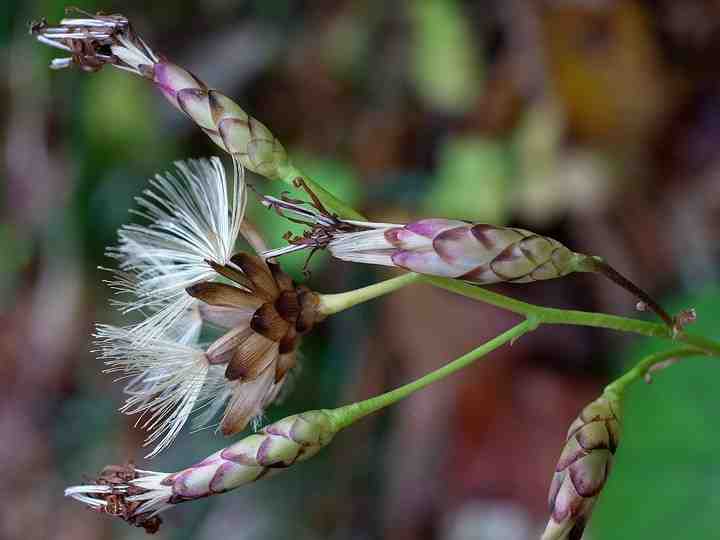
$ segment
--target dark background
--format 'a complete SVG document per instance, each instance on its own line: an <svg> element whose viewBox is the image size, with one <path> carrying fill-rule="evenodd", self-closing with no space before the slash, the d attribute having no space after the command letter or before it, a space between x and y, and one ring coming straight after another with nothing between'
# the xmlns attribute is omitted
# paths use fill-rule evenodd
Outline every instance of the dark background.
<svg viewBox="0 0 720 540"><path fill-rule="evenodd" d="M152 47L231 96L273 131L307 172L379 222L438 216L521 226L553 236L578 251L601 255L669 306L698 308L696 331L719 337L718 243L720 239L720 2L707 0L425 1L182 1L77 3L89 11L123 12ZM222 153L143 80L110 68L98 73L52 72L45 67L55 53L27 36L27 22L45 16L54 23L63 16L63 2L4 0L0 22L0 179L0 539L142 538L143 532L101 517L62 497L63 487L93 476L103 465L133 459L143 468L174 471L231 442L209 431L182 435L169 450L147 464L141 458L143 433L116 411L124 397L89 350L93 324L123 322L107 303L109 293L96 266L109 263L103 255L149 177L179 159ZM546 519L546 493L567 425L615 374L663 343L585 328L547 327L491 355L488 359L347 430L319 457L279 477L169 511L160 535L165 538L258 538L537 539ZM654 384L634 387L626 404L625 433L614 471L587 536L597 539L707 539L717 534L720 488L717 361L689 360L657 376ZM303 345L303 369L288 400L268 411L269 420L312 408L336 406L376 394L432 370L512 325L514 316L422 285L404 291L329 319ZM549 282L496 288L501 292L540 304L636 316L633 297L599 277L580 275ZM338 292L388 277L385 271L316 258L309 283L320 292ZM288 226L254 204L250 214L275 246ZM261 191L285 189L251 177ZM302 256L285 262L299 278Z"/></svg>

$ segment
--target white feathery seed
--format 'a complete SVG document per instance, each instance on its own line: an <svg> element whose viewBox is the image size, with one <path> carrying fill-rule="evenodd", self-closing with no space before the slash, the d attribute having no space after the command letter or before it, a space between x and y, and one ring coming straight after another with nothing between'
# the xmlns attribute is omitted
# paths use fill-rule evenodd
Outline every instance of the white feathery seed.
<svg viewBox="0 0 720 540"><path fill-rule="evenodd" d="M139 514L150 513L150 517L154 516L167 509L174 506L168 502L173 495L172 486L163 485L163 481L171 475L167 473L136 469L135 472L141 475L137 478L130 481L131 485L147 490L143 493L127 497L128 502L141 502L140 506L135 510L135 514Z"/></svg>
<svg viewBox="0 0 720 540"><path fill-rule="evenodd" d="M154 448L146 457L153 457L170 445L188 419L192 412L208 404L225 385L222 370L212 369L203 350L195 346L172 339L156 338L148 339L139 347L130 330L106 325L99 325L95 334L99 357L107 366L106 373L120 374L119 380L128 380L123 390L128 396L120 411L128 415L140 414L135 425L150 432L145 441L145 446L155 444Z"/></svg>
<svg viewBox="0 0 720 540"><path fill-rule="evenodd" d="M184 291L187 287L202 281L209 281L219 277L205 261L210 260L220 264L228 264L239 233L247 200L242 166L233 158L234 178L229 186L220 158L176 162L177 174L157 175L143 195L136 199L140 209L134 212L149 221L144 225L132 224L123 226L119 232L119 245L108 249L107 255L118 261L118 269L113 270L113 279L108 282L117 292L128 294L131 298L113 301L124 312L142 310L150 316L134 326L132 331L138 341L169 335L196 302Z"/></svg>
<svg viewBox="0 0 720 540"><path fill-rule="evenodd" d="M220 159L214 158L176 163L177 173L157 175L143 195L136 199L141 210L134 212L149 221L144 225L125 225L119 232L120 244L108 250L109 255L119 262L110 285L119 292L128 294L130 299L113 301L125 312L138 310L147 317L128 327L99 325L95 334L97 351L107 366L106 372L119 374L126 383L124 390L128 397L120 410L127 414L140 414L135 425L150 432L144 445L156 445L147 457L155 456L173 441L193 411L208 405L226 386L223 370L210 365L204 352L197 344L203 324L198 301L186 293L186 288L199 282L214 280L219 276L205 261L227 264L231 258L243 218L246 201L243 170L233 158L234 176L230 187Z"/></svg>

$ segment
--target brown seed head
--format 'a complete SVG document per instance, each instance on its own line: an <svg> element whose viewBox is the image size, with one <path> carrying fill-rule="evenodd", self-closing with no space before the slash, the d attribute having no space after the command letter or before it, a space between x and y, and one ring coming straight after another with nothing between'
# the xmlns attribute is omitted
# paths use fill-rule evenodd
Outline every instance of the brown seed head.
<svg viewBox="0 0 720 540"><path fill-rule="evenodd" d="M239 253L231 258L231 263L225 266L215 265L215 269L222 275L235 282L237 286L215 283L200 283L187 289L188 294L204 302L199 311L205 319L212 322L233 321L226 334L217 339L206 351L211 364L225 364L225 378L232 384L233 392L220 427L225 434L233 434L243 429L249 420L275 399L284 383L287 374L296 364L296 352L301 339L323 317L318 313L319 297L305 286L299 286L273 262L269 262L248 253Z"/></svg>

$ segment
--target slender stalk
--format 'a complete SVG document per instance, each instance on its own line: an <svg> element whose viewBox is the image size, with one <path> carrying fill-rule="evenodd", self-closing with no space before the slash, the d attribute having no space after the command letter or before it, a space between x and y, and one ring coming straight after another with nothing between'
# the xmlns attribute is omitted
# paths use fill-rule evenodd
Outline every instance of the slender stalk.
<svg viewBox="0 0 720 540"><path fill-rule="evenodd" d="M514 341L524 334L537 328L538 322L535 318L529 317L524 321L492 339L479 347L436 370L412 382L388 392L366 400L328 411L334 419L333 424L339 429L344 428L372 413L389 406L407 397L411 394L456 372L505 344Z"/></svg>
<svg viewBox="0 0 720 540"><path fill-rule="evenodd" d="M356 305L395 291L409 284L419 281L420 275L412 273L408 273L361 288L343 293L335 294L319 294L320 301L316 311L325 316L340 312Z"/></svg>
<svg viewBox="0 0 720 540"><path fill-rule="evenodd" d="M344 219L361 220L365 221L365 217L350 206L332 194L305 174L292 164L288 164L281 169L281 178L283 182L293 187L295 187L293 182L298 178L302 178L305 183L313 192L328 210L335 213L339 217Z"/></svg>
<svg viewBox="0 0 720 540"><path fill-rule="evenodd" d="M648 308L654 312L671 328L675 328L675 320L647 293L613 268L599 257L592 257L591 260L594 271L603 275L641 300Z"/></svg>
<svg viewBox="0 0 720 540"><path fill-rule="evenodd" d="M621 397L627 387L638 380L645 378L647 374L651 372L653 367L674 358L680 358L700 356L707 356L707 353L694 347L678 347L651 354L642 359L632 368L605 388L605 393L609 393Z"/></svg>

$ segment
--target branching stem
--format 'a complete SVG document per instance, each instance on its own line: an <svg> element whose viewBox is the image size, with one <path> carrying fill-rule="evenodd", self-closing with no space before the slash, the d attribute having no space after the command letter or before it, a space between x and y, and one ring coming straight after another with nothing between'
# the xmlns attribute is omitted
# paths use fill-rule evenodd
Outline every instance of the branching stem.
<svg viewBox="0 0 720 540"><path fill-rule="evenodd" d="M442 367L412 382L388 392L371 398L329 411L333 417L338 429L344 428L372 413L391 405L407 397L413 393L456 372L505 344L514 341L526 333L537 328L538 322L534 317L530 317L524 321L492 339L470 352L456 359Z"/></svg>
<svg viewBox="0 0 720 540"><path fill-rule="evenodd" d="M678 332L675 336L672 329L663 324L649 322L635 319L600 313L544 307L519 301L477 286L450 279L431 276L423 276L421 280L456 293L528 317L533 316L543 324L559 324L589 326L603 328L661 338L683 343L703 350L713 355L720 356L720 342L685 332Z"/></svg>
<svg viewBox="0 0 720 540"><path fill-rule="evenodd" d="M605 393L611 393L621 397L627 387L638 380L646 378L653 368L671 359L676 359L688 357L707 356L706 352L694 347L677 347L668 350L657 352L647 356L641 360L632 368L605 388Z"/></svg>

